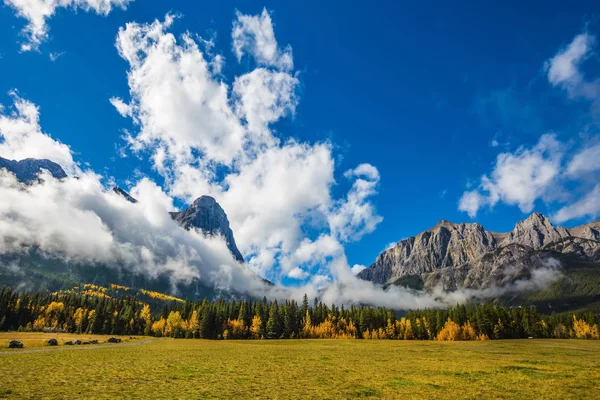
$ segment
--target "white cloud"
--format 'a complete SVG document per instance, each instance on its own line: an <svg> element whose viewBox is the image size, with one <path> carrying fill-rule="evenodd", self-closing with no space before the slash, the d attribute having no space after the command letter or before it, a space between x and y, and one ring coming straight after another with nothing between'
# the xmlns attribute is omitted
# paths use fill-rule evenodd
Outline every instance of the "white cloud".
<svg viewBox="0 0 600 400"><path fill-rule="evenodd" d="M513 153L503 153L498 155L494 168L490 176L484 175L476 189L464 192L459 202L459 209L468 213L470 217L475 217L481 208L487 206L492 207L499 202L517 206L525 213L532 211L537 200L541 199L548 203L559 201L571 201L570 205L564 206L553 215L556 221L561 222L585 216L597 216L597 206L594 196L598 187L590 187L590 181L596 183L600 169L600 147L597 137L585 141L579 141L578 146L574 149L557 141L555 135L547 134L542 136L538 144L529 149L522 147ZM592 102L592 116L598 118L600 107L600 79L586 77L582 70L583 63L594 55L593 48L596 42L596 37L586 32L576 36L569 45L562 49L544 65L549 83L566 91L570 98L583 98ZM564 163L567 150L575 151L566 165ZM576 191L571 190L574 183L580 188ZM493 146L500 145L494 136Z"/></svg>
<svg viewBox="0 0 600 400"><path fill-rule="evenodd" d="M582 62L586 60L591 54L592 48L595 43L595 37L587 33L583 33L576 36L568 46L557 53L554 57L547 61L545 65L547 72L549 81L552 85L561 87L567 91L571 97L583 96L594 98L597 94L597 84L586 82L582 73L579 68Z"/></svg>
<svg viewBox="0 0 600 400"><path fill-rule="evenodd" d="M378 170L373 166L369 164L362 164L352 170L348 170L344 174L345 177L350 179L354 178L355 180L345 199L339 200L328 215L328 220L332 233L338 237L341 241L353 241L358 240L364 235L372 232L383 219L376 212L372 203L366 199L377 193L377 186L380 178Z"/></svg>
<svg viewBox="0 0 600 400"><path fill-rule="evenodd" d="M49 57L52 62L55 62L57 59L65 54L65 52L51 52L50 54L49 52Z"/></svg>
<svg viewBox="0 0 600 400"><path fill-rule="evenodd" d="M22 18L27 20L27 25L23 28L22 33L27 40L21 46L21 51L37 50L42 42L48 38L48 29L47 21L56 13L58 8L71 8L75 10L81 9L87 12L94 12L100 15L106 16L116 7L124 9L132 0L62 0L58 1L54 0L4 0L4 3L13 9L18 17Z"/></svg>
<svg viewBox="0 0 600 400"><path fill-rule="evenodd" d="M367 268L366 266L358 264L355 264L351 269L352 273L355 275L359 274L362 271Z"/></svg>
<svg viewBox="0 0 600 400"><path fill-rule="evenodd" d="M537 199L546 197L554 186L560 173L563 154L563 145L557 141L554 135L547 134L542 136L537 144L531 148L520 147L513 153L502 153L497 156L496 162L490 176L484 175L478 189L465 192L459 202L459 210L467 212L470 217L475 217L479 209L485 205L492 207L500 201L510 205L517 205L525 214L532 210Z"/></svg>
<svg viewBox="0 0 600 400"><path fill-rule="evenodd" d="M600 214L600 185L596 185L593 189L577 201L560 209L553 215L552 219L559 223L561 223L573 219L585 217L597 218Z"/></svg>
<svg viewBox="0 0 600 400"><path fill-rule="evenodd" d="M174 35L166 31L174 21L173 15L167 15L164 22L156 21L150 24L128 23L125 28L120 29L117 38L118 53L131 65L127 75L131 99L128 105L118 97L110 100L122 114L131 115L135 123L140 126L139 132L131 137L131 146L135 151L154 146L163 154L155 159L157 169L165 168L164 162L171 161L180 166L195 161L194 151L201 152L205 161L229 164L238 156L244 143L244 129L231 108L227 85L217 80L209 70L209 64L199 46L188 32L178 42Z"/></svg>
<svg viewBox="0 0 600 400"><path fill-rule="evenodd" d="M130 23L118 32L117 45L119 53L129 64L128 80L131 100L110 99L120 114L131 118L139 129L128 136L129 148L142 154L149 154L154 167L165 179L169 194L189 202L202 194L213 195L226 211L240 248L252 269L275 281L299 267L309 274L327 274L328 265L343 255L343 242L355 240L372 231L381 220L369 199L378 192L379 173L374 166L363 164L345 174L346 178L353 180L351 190L341 198L332 198L331 189L336 182L332 146L329 142L308 143L286 138L272 132L272 124L294 113L298 100L296 92L299 81L293 69L291 47L280 48L275 38L270 15L265 11L259 16L249 16L237 13L232 33L233 47L240 59L246 54L255 57L258 67L234 78L232 88L211 67L219 55L200 46L207 43L188 32L177 39L169 30L175 19L168 14L164 22L156 21L149 24ZM324 232L317 240L308 239L311 231ZM311 257L306 257L306 248L312 249ZM304 277L296 270L292 275Z"/></svg>
<svg viewBox="0 0 600 400"><path fill-rule="evenodd" d="M576 176L587 173L600 170L600 144L596 144L596 145L586 148L581 151L574 156L568 165L566 173L572 176Z"/></svg>
<svg viewBox="0 0 600 400"><path fill-rule="evenodd" d="M251 55L256 61L260 65L275 67L282 70L289 70L293 69L293 60L291 47L289 46L282 50L277 43L270 14L264 8L262 14L254 16L246 15L236 12L236 20L234 21L232 33L233 49L239 62L245 54Z"/></svg>
<svg viewBox="0 0 600 400"><path fill-rule="evenodd" d="M236 97L236 113L246 121L248 130L254 134L263 135L270 139L269 125L289 113L293 114L297 104L295 90L299 82L297 78L287 73L258 68L249 73L236 78L233 90Z"/></svg>
<svg viewBox="0 0 600 400"><path fill-rule="evenodd" d="M486 203L486 198L480 194L478 190L473 190L464 192L459 201L459 210L468 213L469 217L474 218L477 214L480 208L482 208Z"/></svg>
<svg viewBox="0 0 600 400"><path fill-rule="evenodd" d="M293 279L303 280L307 278L309 276L308 272L305 271L299 267L295 267L289 272L288 272L287 276Z"/></svg>
<svg viewBox="0 0 600 400"><path fill-rule="evenodd" d="M27 158L34 158L49 159L60 164L67 173L74 174L78 173L79 169L73 159L70 147L42 132L39 122L39 108L34 104L21 98L16 91L12 91L13 107L7 108L0 105L0 140L0 156L4 158L19 160Z"/></svg>

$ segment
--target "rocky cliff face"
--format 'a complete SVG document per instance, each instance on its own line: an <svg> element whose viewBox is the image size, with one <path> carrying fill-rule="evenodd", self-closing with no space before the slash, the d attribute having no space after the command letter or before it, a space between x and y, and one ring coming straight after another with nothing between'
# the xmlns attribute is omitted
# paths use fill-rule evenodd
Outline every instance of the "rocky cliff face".
<svg viewBox="0 0 600 400"><path fill-rule="evenodd" d="M244 259L237 247L233 235L233 231L231 230L227 216L225 212L215 199L209 196L201 196L192 203L188 208L181 212L176 212L170 213L173 219L186 229L200 229L206 234L214 235L219 234L224 237L229 248L237 261L244 262Z"/></svg>
<svg viewBox="0 0 600 400"><path fill-rule="evenodd" d="M57 179L62 179L68 177L60 165L52 161L45 159L33 159L31 158L18 161L7 159L0 157L0 169L6 169L14 174L19 181L25 183L32 183L38 180L38 176L42 169L47 170Z"/></svg>
<svg viewBox="0 0 600 400"><path fill-rule="evenodd" d="M535 249L539 249L549 244L571 236L570 232L566 229L562 227L554 227L550 221L543 215L539 213L534 213L525 220L517 223L513 231L507 234L501 245L505 246L512 243L521 244Z"/></svg>
<svg viewBox="0 0 600 400"><path fill-rule="evenodd" d="M358 277L381 284L393 281L405 275L419 275L438 270L442 268L460 265L478 257L496 248L498 243L494 235L486 230L478 223L466 224L456 224L446 221L440 221L436 226L416 236L401 241L394 247L381 254L373 265L360 273Z"/></svg>
<svg viewBox="0 0 600 400"><path fill-rule="evenodd" d="M425 288L440 285L449 290L465 287L486 287L503 284L526 274L531 270L546 265L546 260L553 253L572 254L586 261L596 262L600 261L600 222L595 222L571 229L556 227L542 214L534 213L525 220L517 223L513 231L506 233L497 233L486 231L480 224L454 224L447 221L442 221L432 228L416 236L404 240L378 256L374 264L360 273L359 277L382 285L403 283L408 277L419 279Z"/></svg>

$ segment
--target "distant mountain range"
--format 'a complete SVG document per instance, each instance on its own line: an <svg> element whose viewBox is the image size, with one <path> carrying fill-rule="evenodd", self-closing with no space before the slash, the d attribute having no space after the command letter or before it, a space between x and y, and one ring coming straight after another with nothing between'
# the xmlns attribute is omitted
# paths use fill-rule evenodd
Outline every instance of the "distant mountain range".
<svg viewBox="0 0 600 400"><path fill-rule="evenodd" d="M517 223L512 232L500 233L488 231L477 223L465 223L457 224L442 220L432 228L399 242L393 247L380 254L372 265L359 273L357 277L385 286L395 285L421 289L441 287L448 291L467 289L481 289L499 287L530 277L536 269L557 267L562 277L549 288L535 294L529 292L528 297L537 297L542 305L552 305L556 308L578 306L600 301L600 220L573 228L555 227L548 218L539 213L534 213L525 220ZM525 301L521 292L520 301Z"/></svg>
<svg viewBox="0 0 600 400"><path fill-rule="evenodd" d="M512 232L502 233L488 231L478 223L453 223L443 220L431 228L415 236L403 240L379 255L373 264L361 272L358 277L386 288L394 285L427 290L438 288L448 291L471 289L478 290L503 287L532 277L536 272L551 269L560 271L560 278L545 287L511 293L498 292L497 301L516 305L535 304L546 311L588 308L600 309L600 220L573 228L556 227L542 214L534 213L526 219L517 223ZM139 276L116 274L111 268L105 268L65 265L58 260L49 260L34 252L25 258L18 258L21 270L28 270L29 283L41 281L55 283L50 287L71 287L79 282L91 282L100 284L121 283L129 286L160 291L169 291L167 283ZM225 212L215 199L209 196L201 196L183 211L170 213L172 218L185 229L197 229L206 234L222 236L235 259L243 264L244 259L235 242L234 235ZM37 182L39 173L43 168L60 180L67 176L62 168L52 161L31 159L16 161L0 158L0 169L5 168L14 173L20 181L30 184ZM2 263L7 265L16 261L11 255L0 255L0 283L21 283L12 275L2 272ZM181 294L193 297L210 296L213 290L199 283ZM115 186L114 191L133 203L138 201L122 189Z"/></svg>

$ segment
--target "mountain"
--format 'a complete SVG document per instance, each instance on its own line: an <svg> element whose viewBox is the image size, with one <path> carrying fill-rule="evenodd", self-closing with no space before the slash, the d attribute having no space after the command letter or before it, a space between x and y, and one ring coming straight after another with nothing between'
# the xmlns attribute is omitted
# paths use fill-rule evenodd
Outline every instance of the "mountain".
<svg viewBox="0 0 600 400"><path fill-rule="evenodd" d="M0 253L0 286L5 285L17 287L27 290L48 290L52 291L74 287L83 282L106 286L112 284L124 285L137 289L144 289L165 293L173 291L173 286L168 276L148 277L141 274L112 266L68 261L42 253L33 248L26 252L20 253ZM231 252L236 260L243 264L244 258L237 247L226 213L213 197L201 196L183 211L170 213L171 217L185 229L198 229L209 235L223 235ZM0 158L0 169L5 168L14 173L19 181L29 184L35 184L42 169L47 170L55 177L60 179L68 177L60 165L48 160L29 159L16 161ZM181 296L192 298L213 298L219 296L247 296L243 293L226 293L204 281L196 280L191 285L177 285L177 290ZM137 200L124 190L114 186L112 190L132 203L137 203ZM269 286L273 283L256 277Z"/></svg>
<svg viewBox="0 0 600 400"><path fill-rule="evenodd" d="M425 288L443 287L447 291L466 289L480 289L504 286L524 278L530 278L535 271L561 266L561 278L555 286L552 299L562 303L573 293L584 296L583 303L590 301L600 301L600 220L570 229L553 225L548 218L539 213L534 213L526 219L517 223L512 232L500 233L487 231L479 223L468 223L456 224L443 220L430 229L404 240L380 254L371 266L359 273L358 277L384 286L397 285L420 289Z"/></svg>
<svg viewBox="0 0 600 400"><path fill-rule="evenodd" d="M42 169L49 171L51 175L58 179L63 179L67 177L67 175L59 164L46 159L35 159L31 158L25 159L19 161L11 160L0 157L0 169L6 169L11 172L14 173L19 181L25 183L32 183L38 180L38 176Z"/></svg>
<svg viewBox="0 0 600 400"><path fill-rule="evenodd" d="M226 240L226 244L236 260L243 264L244 259L236 244L226 213L214 198L205 195L198 198L187 208L180 212L170 212L171 217L180 225L187 230L193 229L197 229L208 235L220 235ZM124 190L119 187L114 187L113 191L133 203L137 203L137 200Z"/></svg>
<svg viewBox="0 0 600 400"><path fill-rule="evenodd" d="M225 212L215 199L209 196L201 196L194 201L188 208L181 212L174 212L170 213L173 219L186 229L197 229L201 230L206 234L212 235L219 234L225 239L228 247L237 261L243 263L244 259L237 247L233 235L233 231L231 230L227 216Z"/></svg>

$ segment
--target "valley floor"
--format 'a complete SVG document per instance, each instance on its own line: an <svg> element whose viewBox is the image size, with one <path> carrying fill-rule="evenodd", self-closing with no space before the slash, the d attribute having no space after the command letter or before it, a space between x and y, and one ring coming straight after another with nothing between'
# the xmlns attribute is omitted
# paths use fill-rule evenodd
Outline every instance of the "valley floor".
<svg viewBox="0 0 600 400"><path fill-rule="evenodd" d="M0 398L140 398L201 399L259 398L263 399L422 398L450 399L471 398L517 399L568 398L600 398L600 341L566 340L517 340L474 342L447 342L336 340L209 341L146 338L128 339L122 344L107 344L80 346L63 346L64 340L72 340L75 335L54 335L62 345L55 347L39 346L52 334L0 333L0 343L4 348L11 339L22 340L27 348L20 350L0 349ZM97 336L101 343L108 337ZM88 339L95 335L80 335Z"/></svg>

